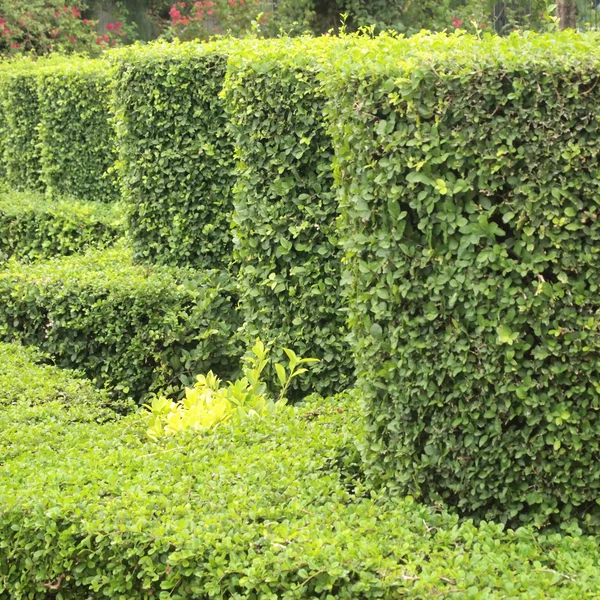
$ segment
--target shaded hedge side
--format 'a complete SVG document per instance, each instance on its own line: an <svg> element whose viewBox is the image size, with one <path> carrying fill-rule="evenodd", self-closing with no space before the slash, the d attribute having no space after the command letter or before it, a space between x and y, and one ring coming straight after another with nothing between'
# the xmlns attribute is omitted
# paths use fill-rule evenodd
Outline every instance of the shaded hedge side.
<svg viewBox="0 0 600 600"><path fill-rule="evenodd" d="M337 203L332 170L333 150L323 115L326 99L317 76L329 52L338 43L333 40L284 40L242 50L231 57L225 89L226 107L233 132L237 159L234 220L235 254L238 264L245 338L252 341L259 335L279 349L291 346L302 355L319 358L321 362L301 382L302 389L328 394L342 389L352 382L353 360L346 339L345 315L340 284L341 255L336 228Z"/></svg>

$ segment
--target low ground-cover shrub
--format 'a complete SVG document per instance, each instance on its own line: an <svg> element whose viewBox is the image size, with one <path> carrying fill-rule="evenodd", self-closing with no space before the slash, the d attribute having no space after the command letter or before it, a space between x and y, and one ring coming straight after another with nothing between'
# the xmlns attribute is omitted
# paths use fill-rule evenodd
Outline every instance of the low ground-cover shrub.
<svg viewBox="0 0 600 600"><path fill-rule="evenodd" d="M599 436L600 377L598 221L598 117L600 62L597 36L564 35L474 39L467 37L418 38L414 43L383 41L368 59L359 47L333 62L327 85L331 95L331 128L336 148L347 265L345 276L352 297L351 318L363 390L367 400L372 471L392 487L434 501L441 499L468 514L517 523L527 520L558 525L577 518L592 531L600 531L600 441Z"/></svg>
<svg viewBox="0 0 600 600"><path fill-rule="evenodd" d="M183 435L157 446L144 441L147 420L136 415L115 423L97 425L75 422L58 433L51 421L34 425L42 443L14 429L1 434L13 447L12 457L0 464L0 599L47 598L49 593L73 600L161 598L309 598L322 599L429 598L451 596L474 599L526 598L568 600L593 597L600 585L600 553L595 539L537 536L527 528L512 533L495 524L457 524L457 519L406 500L356 497L341 483L340 474L330 468L346 439L360 437L361 415L354 398L337 398L284 409L276 418L219 429L207 436Z"/></svg>
<svg viewBox="0 0 600 600"><path fill-rule="evenodd" d="M27 344L36 345L53 356L59 366L83 370L101 386L111 388L116 396L131 396L139 401L149 392L192 383L197 373L211 369L223 376L229 376L238 358L232 334L238 326L231 280L226 274L161 267L133 266L129 250L120 247L24 266L12 261L0 275L0 333L5 340L19 339Z"/></svg>
<svg viewBox="0 0 600 600"><path fill-rule="evenodd" d="M234 137L238 162L236 173L234 226L236 259L239 265L240 305L244 315L246 340L250 341L259 336L276 347L293 346L301 355L318 357L321 361L301 384L301 388L326 393L342 390L351 380L354 365L346 335L345 318L340 287L341 255L336 232L337 200L333 189L332 146L323 114L326 99L318 75L332 47L339 43L330 40L285 40L247 48L232 55L225 87L226 106Z"/></svg>
<svg viewBox="0 0 600 600"><path fill-rule="evenodd" d="M51 404L65 408L86 406L93 417L96 408L100 408L109 403L106 394L76 372L63 369L48 364L48 357L43 355L37 348L27 347L14 343L0 343L0 415L4 415L11 406L20 409Z"/></svg>
<svg viewBox="0 0 600 600"><path fill-rule="evenodd" d="M109 105L111 74L107 60L70 59L39 69L37 77L37 87L39 106L39 132L41 175L49 197L70 196L83 200L109 202L117 199L119 192L115 173L112 169L116 158L116 151L114 130L109 120Z"/></svg>
<svg viewBox="0 0 600 600"><path fill-rule="evenodd" d="M228 55L228 44L160 44L122 49L111 56L115 65L114 108L118 139L119 156L118 167L124 197L130 204L130 225L135 257L160 263L195 266L205 268L225 268L231 261L231 243L230 224L232 208L231 193L234 160L232 143L227 129L222 100L219 96L225 75Z"/></svg>
<svg viewBox="0 0 600 600"><path fill-rule="evenodd" d="M87 203L61 200L47 201L42 194L31 192L8 192L0 194L0 262L13 256L21 260L33 260L71 254L85 250L90 247L103 247L111 244L123 235L125 226L122 206L113 205L106 206L95 203Z"/></svg>
<svg viewBox="0 0 600 600"><path fill-rule="evenodd" d="M118 415L108 407L110 400L106 394L98 389L89 381L82 378L80 374L44 364L45 357L37 350L14 344L0 343L0 469L6 462L24 454L31 456L32 452L45 447L50 448L63 431L74 423L101 423L114 420ZM121 409L128 408L122 404Z"/></svg>

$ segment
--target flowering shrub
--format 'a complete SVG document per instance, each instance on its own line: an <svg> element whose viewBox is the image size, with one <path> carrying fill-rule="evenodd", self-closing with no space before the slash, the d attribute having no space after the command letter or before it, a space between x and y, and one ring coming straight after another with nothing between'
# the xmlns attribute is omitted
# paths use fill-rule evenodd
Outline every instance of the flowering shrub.
<svg viewBox="0 0 600 600"><path fill-rule="evenodd" d="M215 34L228 32L239 37L256 25L266 25L271 18L272 3L261 0L198 0L194 2L187 2L183 1L174 3L169 10L169 23L164 36L170 38L176 37L183 40L198 39L206 39Z"/></svg>
<svg viewBox="0 0 600 600"><path fill-rule="evenodd" d="M96 30L96 21L82 17L87 5L80 0L70 0L67 5L64 0L0 0L0 54L11 55L27 52L31 52L40 55L56 51L65 52L84 52L96 55L103 47L118 45L127 34L122 28L122 24L109 24L106 32L100 35Z"/></svg>
<svg viewBox="0 0 600 600"><path fill-rule="evenodd" d="M106 31L96 37L95 43L102 48L114 47L118 46L122 42L124 42L128 35L128 31L124 27L122 22L117 20L117 21L106 24Z"/></svg>

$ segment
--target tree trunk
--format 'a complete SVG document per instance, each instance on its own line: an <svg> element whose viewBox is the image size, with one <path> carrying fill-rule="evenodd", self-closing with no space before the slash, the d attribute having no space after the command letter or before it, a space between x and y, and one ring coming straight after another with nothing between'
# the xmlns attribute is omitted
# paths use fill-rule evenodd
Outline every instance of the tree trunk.
<svg viewBox="0 0 600 600"><path fill-rule="evenodd" d="M557 0L557 14L559 21L559 27L561 30L570 29L576 29L577 25L577 9L576 0Z"/></svg>

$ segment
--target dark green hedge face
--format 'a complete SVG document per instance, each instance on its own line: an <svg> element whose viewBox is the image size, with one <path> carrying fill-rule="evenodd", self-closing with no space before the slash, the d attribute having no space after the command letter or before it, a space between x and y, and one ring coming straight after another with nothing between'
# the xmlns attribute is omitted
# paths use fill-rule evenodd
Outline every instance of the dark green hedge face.
<svg viewBox="0 0 600 600"><path fill-rule="evenodd" d="M3 64L0 69L0 111L4 117L0 126L0 170L5 174L5 186L17 190L43 190L51 197L71 197L86 201L111 202L120 196L114 171L115 153L115 136L110 120L109 103L111 75L107 61L72 58L52 57L34 60L27 58Z"/></svg>
<svg viewBox="0 0 600 600"><path fill-rule="evenodd" d="M42 69L37 79L40 123L39 132L41 148L41 176L50 197L69 196L88 201L111 202L120 196L116 176L113 168L116 157L115 134L109 118L110 83L112 76L106 61L86 61L80 60Z"/></svg>
<svg viewBox="0 0 600 600"><path fill-rule="evenodd" d="M346 330L340 278L341 258L336 227L338 212L332 169L333 150L324 119L325 96L317 76L334 42L296 42L285 40L249 49L231 59L225 90L226 106L234 136L238 160L236 174L234 228L236 258L238 262L242 309L245 321L245 336L250 341L258 336L274 344L274 348L290 347L303 356L320 358L321 362L302 381L298 394L311 390L326 394L338 391L350 384L354 367Z"/></svg>
<svg viewBox="0 0 600 600"><path fill-rule="evenodd" d="M557 37L486 39L455 38L382 43L370 58L361 59L360 52L341 60L342 83L336 70L331 70L332 124L341 192L347 267L346 278L352 290L351 320L364 390L368 398L374 475L430 501L443 500L470 515L519 523L526 520L557 524L576 517L593 532L599 528L600 467L599 427L600 377L598 218L600 57L594 39L567 34Z"/></svg>
<svg viewBox="0 0 600 600"><path fill-rule="evenodd" d="M44 188L41 176L41 156L39 142L39 107L37 91L36 70L28 65L22 69L14 67L0 73L0 100L3 115L2 138L5 175L7 185L14 189L21 190L40 190Z"/></svg>

